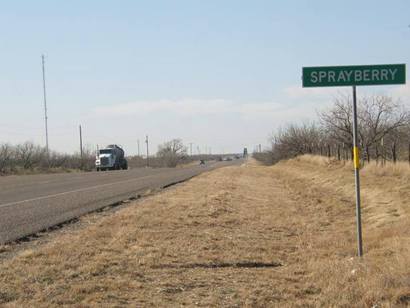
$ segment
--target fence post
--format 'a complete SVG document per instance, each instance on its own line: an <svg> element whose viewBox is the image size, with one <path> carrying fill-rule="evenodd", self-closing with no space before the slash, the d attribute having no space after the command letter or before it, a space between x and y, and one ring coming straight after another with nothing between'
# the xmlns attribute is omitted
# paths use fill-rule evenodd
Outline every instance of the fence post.
<svg viewBox="0 0 410 308"><path fill-rule="evenodd" d="M341 159L340 150L340 146L341 145L337 144L337 158L340 162Z"/></svg>
<svg viewBox="0 0 410 308"><path fill-rule="evenodd" d="M375 149L376 161L376 165L378 165L379 160L379 156L378 147L376 144Z"/></svg>
<svg viewBox="0 0 410 308"><path fill-rule="evenodd" d="M397 160L396 151L396 143L394 140L392 148L392 155L393 161L395 164Z"/></svg>
<svg viewBox="0 0 410 308"><path fill-rule="evenodd" d="M370 162L370 155L369 148L370 147L366 146L366 150L367 160L369 164Z"/></svg>

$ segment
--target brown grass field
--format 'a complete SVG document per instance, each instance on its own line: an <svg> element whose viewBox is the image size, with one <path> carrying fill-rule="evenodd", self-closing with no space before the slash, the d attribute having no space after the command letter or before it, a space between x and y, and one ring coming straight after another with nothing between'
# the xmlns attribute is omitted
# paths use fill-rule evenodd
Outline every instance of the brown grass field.
<svg viewBox="0 0 410 308"><path fill-rule="evenodd" d="M364 257L360 260L356 256L354 181L352 167L320 157L304 156L270 167L260 166L251 161L239 167L229 167L203 174L183 184L131 204L127 207L46 241L18 251L11 257L3 258L0 264L0 305L7 307L77 306L124 307L226 306L231 307L405 307L410 305L410 168L405 164L381 167L369 165L362 170L363 223Z"/></svg>

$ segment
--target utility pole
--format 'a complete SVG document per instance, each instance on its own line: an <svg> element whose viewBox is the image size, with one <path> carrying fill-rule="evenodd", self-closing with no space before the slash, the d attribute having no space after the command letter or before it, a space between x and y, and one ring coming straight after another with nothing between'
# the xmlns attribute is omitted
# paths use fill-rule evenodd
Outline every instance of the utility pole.
<svg viewBox="0 0 410 308"><path fill-rule="evenodd" d="M259 144L259 153L263 152L262 151L261 148L261 144Z"/></svg>
<svg viewBox="0 0 410 308"><path fill-rule="evenodd" d="M80 154L82 160L83 157L83 150L82 135L82 129L81 125L79 125L79 129L80 145Z"/></svg>
<svg viewBox="0 0 410 308"><path fill-rule="evenodd" d="M190 144L190 156L192 156L192 147L193 143L192 142L188 144ZM410 155L410 154L409 153L409 155Z"/></svg>
<svg viewBox="0 0 410 308"><path fill-rule="evenodd" d="M146 158L147 162L146 166L149 167L149 146L148 135L146 135L146 142L145 140L146 144L146 151L147 155L146 153L147 157Z"/></svg>
<svg viewBox="0 0 410 308"><path fill-rule="evenodd" d="M46 144L47 158L49 158L49 150L48 131L48 121L47 110L46 91L45 72L45 58L43 54L42 57L42 64L43 82L43 88L44 106L44 112L45 126L46 140Z"/></svg>
<svg viewBox="0 0 410 308"><path fill-rule="evenodd" d="M79 129L80 145L80 168L82 171L83 167L83 153L82 136L82 130L81 125L79 125Z"/></svg>
<svg viewBox="0 0 410 308"><path fill-rule="evenodd" d="M138 138L137 142L138 148L138 157L140 157L140 141Z"/></svg>

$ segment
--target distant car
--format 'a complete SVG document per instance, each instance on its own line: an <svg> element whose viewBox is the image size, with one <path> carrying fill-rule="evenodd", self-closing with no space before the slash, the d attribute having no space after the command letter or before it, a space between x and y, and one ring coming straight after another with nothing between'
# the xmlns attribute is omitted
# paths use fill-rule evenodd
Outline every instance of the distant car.
<svg viewBox="0 0 410 308"><path fill-rule="evenodd" d="M200 161L200 165L205 165L205 161L201 159Z"/></svg>

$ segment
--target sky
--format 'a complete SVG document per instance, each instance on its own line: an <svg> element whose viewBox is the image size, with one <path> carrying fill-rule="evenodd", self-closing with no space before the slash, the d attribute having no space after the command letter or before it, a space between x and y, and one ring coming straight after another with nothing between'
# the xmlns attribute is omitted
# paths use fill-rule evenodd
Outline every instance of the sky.
<svg viewBox="0 0 410 308"><path fill-rule="evenodd" d="M316 119L318 110L328 109L337 94L350 92L350 88L302 88L301 71L303 66L408 63L410 59L410 1L347 0L343 1L314 0L261 1L223 0L130 0L12 1L0 0L0 141L14 144L29 141L44 145L45 139L41 55L45 55L49 137L50 149L71 154L79 151L78 126L82 126L84 144L91 149L114 143L122 145L128 155L137 154L139 139L141 152L145 151L144 139L149 134L150 152L155 152L159 144L174 138L181 138L187 145L192 142L193 152L238 153L246 147L251 151L259 144L266 147L273 132L290 123L310 122ZM410 106L410 86L358 87L358 95L390 95Z"/></svg>

